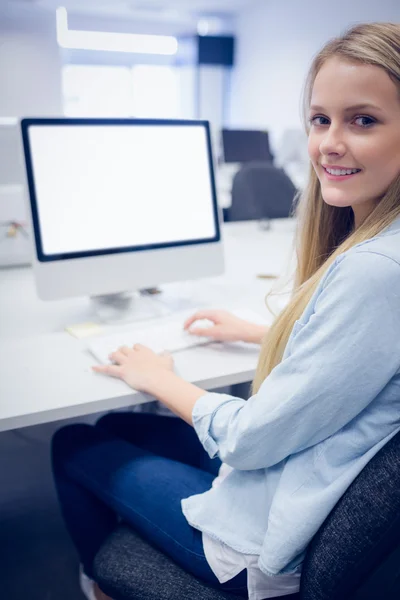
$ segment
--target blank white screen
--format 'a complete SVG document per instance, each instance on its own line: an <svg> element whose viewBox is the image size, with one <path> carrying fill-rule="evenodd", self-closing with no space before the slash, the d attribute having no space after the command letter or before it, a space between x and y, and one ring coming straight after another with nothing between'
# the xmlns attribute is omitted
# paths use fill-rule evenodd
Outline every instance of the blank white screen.
<svg viewBox="0 0 400 600"><path fill-rule="evenodd" d="M204 126L154 125L41 125L28 128L43 250L45 255L101 250L211 238L216 235L206 133Z"/></svg>

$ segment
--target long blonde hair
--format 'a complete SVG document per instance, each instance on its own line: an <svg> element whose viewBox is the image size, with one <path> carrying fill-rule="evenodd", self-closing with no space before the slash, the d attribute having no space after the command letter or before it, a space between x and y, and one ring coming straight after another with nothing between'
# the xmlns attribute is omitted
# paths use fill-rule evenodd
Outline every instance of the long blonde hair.
<svg viewBox="0 0 400 600"><path fill-rule="evenodd" d="M341 208L330 206L323 201L319 181L311 165L308 184L298 201L295 212L297 219L297 266L292 297L289 303L276 319L263 341L259 360L253 384L253 393L257 392L264 380L277 364L281 362L284 351L295 321L299 319L316 289L323 275L338 256L355 245L371 238L378 234L400 215L400 176L395 179L374 209L359 227L354 231L354 219L351 207ZM400 89L400 25L388 23L374 23L354 26L341 37L336 38L327 43L314 59L307 77L304 92L304 116L308 113L314 81L322 65L331 57L338 56L353 62L378 66L384 69Z"/></svg>

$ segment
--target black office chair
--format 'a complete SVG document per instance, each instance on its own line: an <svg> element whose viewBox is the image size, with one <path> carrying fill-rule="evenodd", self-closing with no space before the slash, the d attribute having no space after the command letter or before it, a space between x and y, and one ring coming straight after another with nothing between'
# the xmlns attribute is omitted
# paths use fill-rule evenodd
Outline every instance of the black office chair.
<svg viewBox="0 0 400 600"><path fill-rule="evenodd" d="M285 596L283 600L398 600L400 596L400 432L376 454L351 485L324 522L307 549L302 574L299 594ZM120 525L105 542L95 558L94 567L95 577L103 591L116 600L236 600L237 596L215 590L184 571L163 554L146 543L126 525Z"/></svg>
<svg viewBox="0 0 400 600"><path fill-rule="evenodd" d="M269 141L269 135L267 131L253 130L246 130L240 129L236 130L223 128L221 133L223 153L223 159L225 163L245 163L255 161L260 161L273 162L274 156L271 151Z"/></svg>
<svg viewBox="0 0 400 600"><path fill-rule="evenodd" d="M267 220L277 218L290 217L294 200L297 190L287 174L282 169L278 168L267 162L252 162L245 165L235 174L232 185L232 199L231 206L224 211L224 219L228 221Z"/></svg>

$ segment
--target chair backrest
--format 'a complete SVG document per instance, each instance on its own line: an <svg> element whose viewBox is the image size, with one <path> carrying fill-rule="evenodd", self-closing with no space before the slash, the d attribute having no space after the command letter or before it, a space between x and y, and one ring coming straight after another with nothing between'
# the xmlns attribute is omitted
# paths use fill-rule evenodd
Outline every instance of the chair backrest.
<svg viewBox="0 0 400 600"><path fill-rule="evenodd" d="M271 163L258 162L245 164L235 175L232 185L232 202L228 212L228 221L255 220L273 218L284 218L290 215L295 195L297 190L288 176L282 169L275 167Z"/></svg>
<svg viewBox="0 0 400 600"><path fill-rule="evenodd" d="M245 163L255 161L261 161L272 162L274 158L270 148L268 132L259 130L242 130L222 129L222 142L224 161L226 163Z"/></svg>
<svg viewBox="0 0 400 600"><path fill-rule="evenodd" d="M308 547L303 567L300 592L300 600L376 600L380 598L387 600L394 600L400 597L400 431L376 454L353 482L324 522Z"/></svg>

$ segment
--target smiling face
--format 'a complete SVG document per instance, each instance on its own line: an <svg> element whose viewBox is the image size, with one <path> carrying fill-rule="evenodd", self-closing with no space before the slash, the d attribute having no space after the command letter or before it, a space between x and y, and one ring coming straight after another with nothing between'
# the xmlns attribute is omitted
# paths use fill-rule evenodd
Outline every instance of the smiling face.
<svg viewBox="0 0 400 600"><path fill-rule="evenodd" d="M393 181L400 173L400 97L398 89L385 70L377 66L350 62L337 56L327 60L318 72L313 86L310 107L310 128L308 146L310 158L320 182L323 199L329 205L340 207L353 207L356 227L367 217Z"/></svg>

